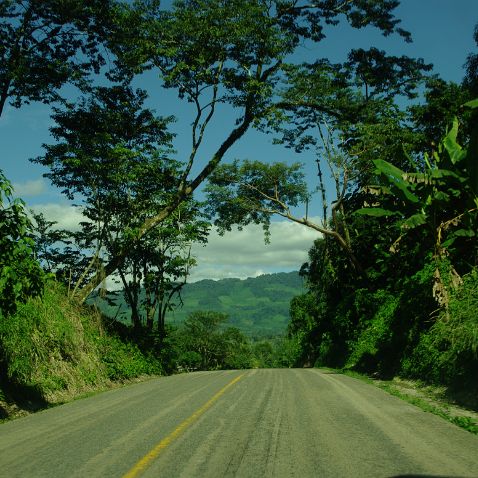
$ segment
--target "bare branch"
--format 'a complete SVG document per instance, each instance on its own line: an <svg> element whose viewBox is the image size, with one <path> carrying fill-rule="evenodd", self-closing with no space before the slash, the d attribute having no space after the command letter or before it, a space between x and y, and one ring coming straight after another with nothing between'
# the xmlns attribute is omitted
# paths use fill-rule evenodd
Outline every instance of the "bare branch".
<svg viewBox="0 0 478 478"><path fill-rule="evenodd" d="M276 187L275 195L273 198L258 188L248 183L240 183L244 186L250 189L255 191L266 199L272 202L277 204L285 211L289 211L289 209L287 205L279 199L277 189Z"/></svg>
<svg viewBox="0 0 478 478"><path fill-rule="evenodd" d="M219 88L219 79L224 63L222 61L217 70L213 91L212 100L205 106L201 108L198 97L199 98L200 91L196 83L196 93L194 97L194 101L196 105L197 113L192 129L193 139L193 144L192 149L187 166L186 167L182 176L179 189L183 190L189 174L192 168L198 150L203 140L206 128L213 116L215 111L215 107L217 100L217 96ZM209 113L200 127L199 136L197 138L197 129L204 110L209 107Z"/></svg>

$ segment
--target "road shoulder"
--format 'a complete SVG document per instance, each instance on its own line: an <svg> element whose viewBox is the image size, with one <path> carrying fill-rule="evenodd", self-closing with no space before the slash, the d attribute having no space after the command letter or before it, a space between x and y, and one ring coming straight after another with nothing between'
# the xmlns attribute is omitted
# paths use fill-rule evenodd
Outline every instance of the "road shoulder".
<svg viewBox="0 0 478 478"><path fill-rule="evenodd" d="M325 372L333 370L334 373L340 373L366 382L384 390L384 391L420 408L425 411L436 415L474 434L478 434L478 398L476 404L470 403L469 407L462 406L461 404L446 395L446 388L423 383L418 380L412 380L399 377L395 377L391 380L385 380L369 376L348 370L321 368L318 369Z"/></svg>

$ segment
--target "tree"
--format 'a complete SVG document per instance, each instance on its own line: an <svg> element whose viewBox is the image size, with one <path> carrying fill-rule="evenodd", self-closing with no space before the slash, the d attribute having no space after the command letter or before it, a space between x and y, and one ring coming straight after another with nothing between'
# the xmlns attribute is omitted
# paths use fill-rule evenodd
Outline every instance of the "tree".
<svg viewBox="0 0 478 478"><path fill-rule="evenodd" d="M446 133L448 127L456 116L460 114L463 124L459 132L461 141L465 140L470 134L470 129L467 124L469 120L470 112L463 112L462 105L473 98L468 89L462 85L451 82L447 82L439 78L433 77L426 82L425 101L423 104L413 105L409 108L415 131L419 132L421 137L417 143L417 147L418 151L432 155L436 150L441 140Z"/></svg>
<svg viewBox="0 0 478 478"><path fill-rule="evenodd" d="M46 272L56 274L58 279L63 281L68 280L69 271L74 263L78 262L78 252L71 249L72 239L72 233L66 230L56 228L57 222L47 220L43 213L37 213L32 210L33 224L33 233L32 238L35 244L35 255L42 267Z"/></svg>
<svg viewBox="0 0 478 478"><path fill-rule="evenodd" d="M463 86L445 82L434 76L426 81L425 104L416 105L397 115L389 108L394 106L383 97L363 118L357 110L357 124L350 123L352 135L337 140L349 154L365 151L357 161L357 180L344 199L347 224L354 250L366 272L367 282L352 276L344 265L344 259L337 251L338 245L324 237L316 241L301 272L306 277L308 294L295 299L291 305L291 320L289 332L299 343L302 357L312 357L318 364L349 368L390 377L397 374L462 386L467 379L474 387L476 332L472 293L477 264L476 232L477 228L477 141L476 101L470 101L470 68ZM299 116L294 146L315 146L315 138L309 132L301 135ZM337 125L333 108L326 118L328 124ZM368 85L368 105L373 96ZM472 66L473 54L467 66Z"/></svg>
<svg viewBox="0 0 478 478"><path fill-rule="evenodd" d="M466 71L466 75L464 81L464 86L469 89L474 98L478 96L478 53L470 53L467 58L467 61L465 65ZM475 26L473 38L478 48L478 22Z"/></svg>
<svg viewBox="0 0 478 478"><path fill-rule="evenodd" d="M227 320L227 315L214 312L203 312L199 311L191 314L186 319L180 332L182 343L183 354L186 354L186 359L190 358L191 352L197 355L200 359L198 365L201 370L211 370L220 368L223 353L221 335L218 328Z"/></svg>
<svg viewBox="0 0 478 478"><path fill-rule="evenodd" d="M277 115L263 127L277 131L281 136L274 142L283 144L299 153L309 148L316 151L317 185L308 193L302 176L301 193L296 193L298 166L268 165L255 161L245 161L219 167L210 177L209 195L211 216L217 208L216 224L229 230L234 221L241 226L252 222L264 224L266 232L272 215L278 215L313 229L338 243L358 275L363 275L363 268L353 251L344 208L346 195L353 189L365 184L371 173L371 157L381 156L407 159L402 150L415 146L417 139L406 122L406 115L393 103L397 96L415 97L417 87L431 68L420 59L390 56L375 48L352 50L344 64L332 64L326 59L299 65L287 65L283 67L286 76L285 87L281 93L281 101L275 105ZM313 189L318 192L321 222L311 220L314 203ZM330 173L336 190L331 193L324 178L327 169ZM291 212L300 204L305 205L305 214Z"/></svg>
<svg viewBox="0 0 478 478"><path fill-rule="evenodd" d="M243 1L202 0L198 1L176 1L171 10L160 10L155 2L141 4L141 8L132 10L121 18L122 36L108 44L117 58L115 78L132 76L148 69L158 69L164 88L175 88L180 99L186 99L194 108L191 133L192 147L188 158L183 165L177 190L165 207L145 221L134 236L139 240L172 214L180 204L191 196L214 170L234 144L244 136L248 129L276 115L276 94L283 75L283 65L287 56L293 52L304 39L318 42L324 38L323 25L336 25L343 18L354 27L361 28L366 25L374 25L386 35L395 32L408 39L409 34L397 26L399 22L391 13L399 2L393 0L340 2L335 1L309 5L295 2L251 0ZM210 157L198 165L199 151L205 138L206 131L221 104L229 105L235 113L231 128ZM94 275L83 289L81 296L83 300L99 285L104 275L108 276L116 271L128 253L124 246L105 266L103 271Z"/></svg>
<svg viewBox="0 0 478 478"><path fill-rule="evenodd" d="M112 24L115 2L94 0L81 1L73 0L22 1L18 0L0 0L0 118L9 99L12 106L18 108L23 104L33 101L51 103L61 100L60 88L69 82L81 88L87 88L89 73L98 73L105 62L100 50L103 41ZM2 192L2 267L2 307L7 314L13 312L16 306L16 300L23 300L30 295L38 295L42 287L42 274L39 265L33 258L34 245L31 237L33 229L20 200L11 201L12 188L1 172L0 181Z"/></svg>
<svg viewBox="0 0 478 478"><path fill-rule="evenodd" d="M164 335L165 314L173 307L173 301L179 294L195 261L190 256L189 249L192 242L205 242L207 234L207 224L198 218L199 206L190 200L182 204L168 220L140 239L135 239L139 227L166 205L177 188L181 172L177 161L170 158L172 135L166 130L171 118L161 118L142 106L147 96L143 90L133 91L130 87L119 85L111 87L97 87L77 105L69 105L67 109L55 109L54 118L57 124L51 131L59 142L46 146L47 154L34 160L51 168L47 175L54 184L61 187L68 198L80 201L85 219L81 231L75 234L75 239L89 259L81 271L74 273L73 296L81 295L80 289L83 282L96 273L102 274L105 262L116 259L120 250L127 249L127 253L116 268L124 288L125 298L131 309L133 325L138 329L144 323L150 331L157 316L159 335ZM147 312L143 321L141 312L142 307Z"/></svg>
<svg viewBox="0 0 478 478"><path fill-rule="evenodd" d="M252 364L252 351L248 340L239 329L232 327L222 328L228 319L227 315L211 311L198 311L189 315L181 328L177 331L180 344L179 365L185 368L197 368L204 370L239 368L250 368Z"/></svg>
<svg viewBox="0 0 478 478"><path fill-rule="evenodd" d="M34 243L30 236L32 232L32 225L26 213L24 203L18 199L12 199L13 188L0 169L0 314L7 315L15 313L18 303L24 302L29 297L41 295L45 276L34 256Z"/></svg>
<svg viewBox="0 0 478 478"><path fill-rule="evenodd" d="M165 321L167 313L182 305L181 292L189 276L190 269L196 265L196 261L191 255L191 243L206 242L209 224L199 218L197 207L194 203L183 203L176 216L171 216L168 221L164 223L138 242L134 243L133 248L124 265L119 270L124 289L125 298L132 311L133 324L137 326L144 322L148 331L153 331L155 320L160 339L165 337ZM140 317L144 314L144 320Z"/></svg>
<svg viewBox="0 0 478 478"><path fill-rule="evenodd" d="M252 349L248 339L237 327L227 327L222 333L221 337L223 342L222 363L223 361L222 368L229 369L246 369L251 368L253 360Z"/></svg>
<svg viewBox="0 0 478 478"><path fill-rule="evenodd" d="M116 2L108 0L46 0L41 2L30 0L0 0L0 117L9 98L14 108L33 101L49 103L61 100L59 89L68 82L83 88L87 86L89 73L98 73L105 62L102 45L106 35L113 25Z"/></svg>
<svg viewBox="0 0 478 478"><path fill-rule="evenodd" d="M272 215L278 215L296 223L306 226L337 241L345 252L351 263L357 272L361 273L362 269L351 248L347 229L343 227L339 218L340 208L346 192L347 180L345 176L343 185L340 189L340 178L336 177L339 196L332 208L333 227L329 227L325 211L322 224L316 222L309 218L307 211L304 217L300 217L292 212L292 208L304 203L308 204L311 196L307 189L304 175L301 170L301 165L297 163L289 166L284 163L265 164L258 161L246 161L240 163L236 161L232 164L220 165L211 176L209 184L206 189L208 196L208 207L210 216L215 218L215 224L222 230L230 230L233 224L237 224L241 227L251 223L263 224L267 236Z"/></svg>
<svg viewBox="0 0 478 478"><path fill-rule="evenodd" d="M83 282L96 273L102 274L104 254L114 258L122 247L131 251L131 237L145 215L162 207L177 184L177 163L169 158L171 134L166 131L170 119L156 117L153 112L142 107L146 96L142 90L135 91L125 86L95 87L89 96L74 104L67 105L65 109L55 108L53 118L57 124L50 129L57 142L52 145L45 145L46 153L33 161L49 167L51 172L45 174L56 186L61 187L67 198L77 200L85 217L81 232L75 233L75 241L80 243L83 253L89 251L90 256L82 271L76 273L73 295L78 295Z"/></svg>

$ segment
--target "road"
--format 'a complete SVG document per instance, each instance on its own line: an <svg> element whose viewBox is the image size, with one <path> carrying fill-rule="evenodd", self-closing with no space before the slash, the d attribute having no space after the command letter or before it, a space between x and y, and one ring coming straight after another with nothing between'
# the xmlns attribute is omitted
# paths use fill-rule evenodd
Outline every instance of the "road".
<svg viewBox="0 0 478 478"><path fill-rule="evenodd" d="M201 372L161 378L113 390L0 425L0 477L117 477L122 478L145 477L253 477L388 478L402 476L445 477L478 477L478 437L367 384L349 377L312 369L265 370Z"/></svg>

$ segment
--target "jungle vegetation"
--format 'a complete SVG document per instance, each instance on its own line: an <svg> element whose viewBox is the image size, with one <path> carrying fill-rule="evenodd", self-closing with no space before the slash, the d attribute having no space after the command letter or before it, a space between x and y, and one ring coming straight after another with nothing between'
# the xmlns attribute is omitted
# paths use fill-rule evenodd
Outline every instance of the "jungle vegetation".
<svg viewBox="0 0 478 478"><path fill-rule="evenodd" d="M469 52L462 84L449 83L430 73L432 66L421 59L390 55L376 48L352 48L342 64L320 57L321 42L330 29L344 23L356 29L370 28L411 41L394 12L399 0L306 2L289 0L176 0L170 8L162 8L160 1L82 0L0 0L0 117L8 104L15 108L36 100L52 106L51 141L33 161L47 168L45 176L82 210L85 219L74 232L59 229L40 214L31 216L22 200L14 199L10 181L0 174L0 335L2 380L37 390L45 399L51 391L67 389L70 372L45 381L37 375L49 363L75 364L84 385L146 373L167 373L177 369L263 366L322 365L350 368L386 376L401 374L458 387L473 387L478 383L478 268L477 224L478 212L478 54ZM317 231L317 238L301 271L308 291L292 300L287 339L251 344L239 330L226 325L227 318L218 311L195 311L174 331L165 319L179 304L180 293L195 262L190 244L206 241L211 226L224 231L254 223L264 226L266 242L271 218L279 216ZM71 317L66 302L57 313L36 314L61 295L81 306L94 293L104 294L106 280L119 282L131 312L132 326ZM137 87L143 74L155 74L158 90L168 90L190 106L190 149L179 153L172 148L175 136L186 132L176 128L175 117L161 115L148 106L148 92ZM275 163L253 157L225 162L232 147L254 128L291 150L291 163ZM303 150L316 152L316 178L306 178L300 160ZM226 129L222 139L209 133L218 117ZM294 63L295 54L305 44L310 57Z"/></svg>

